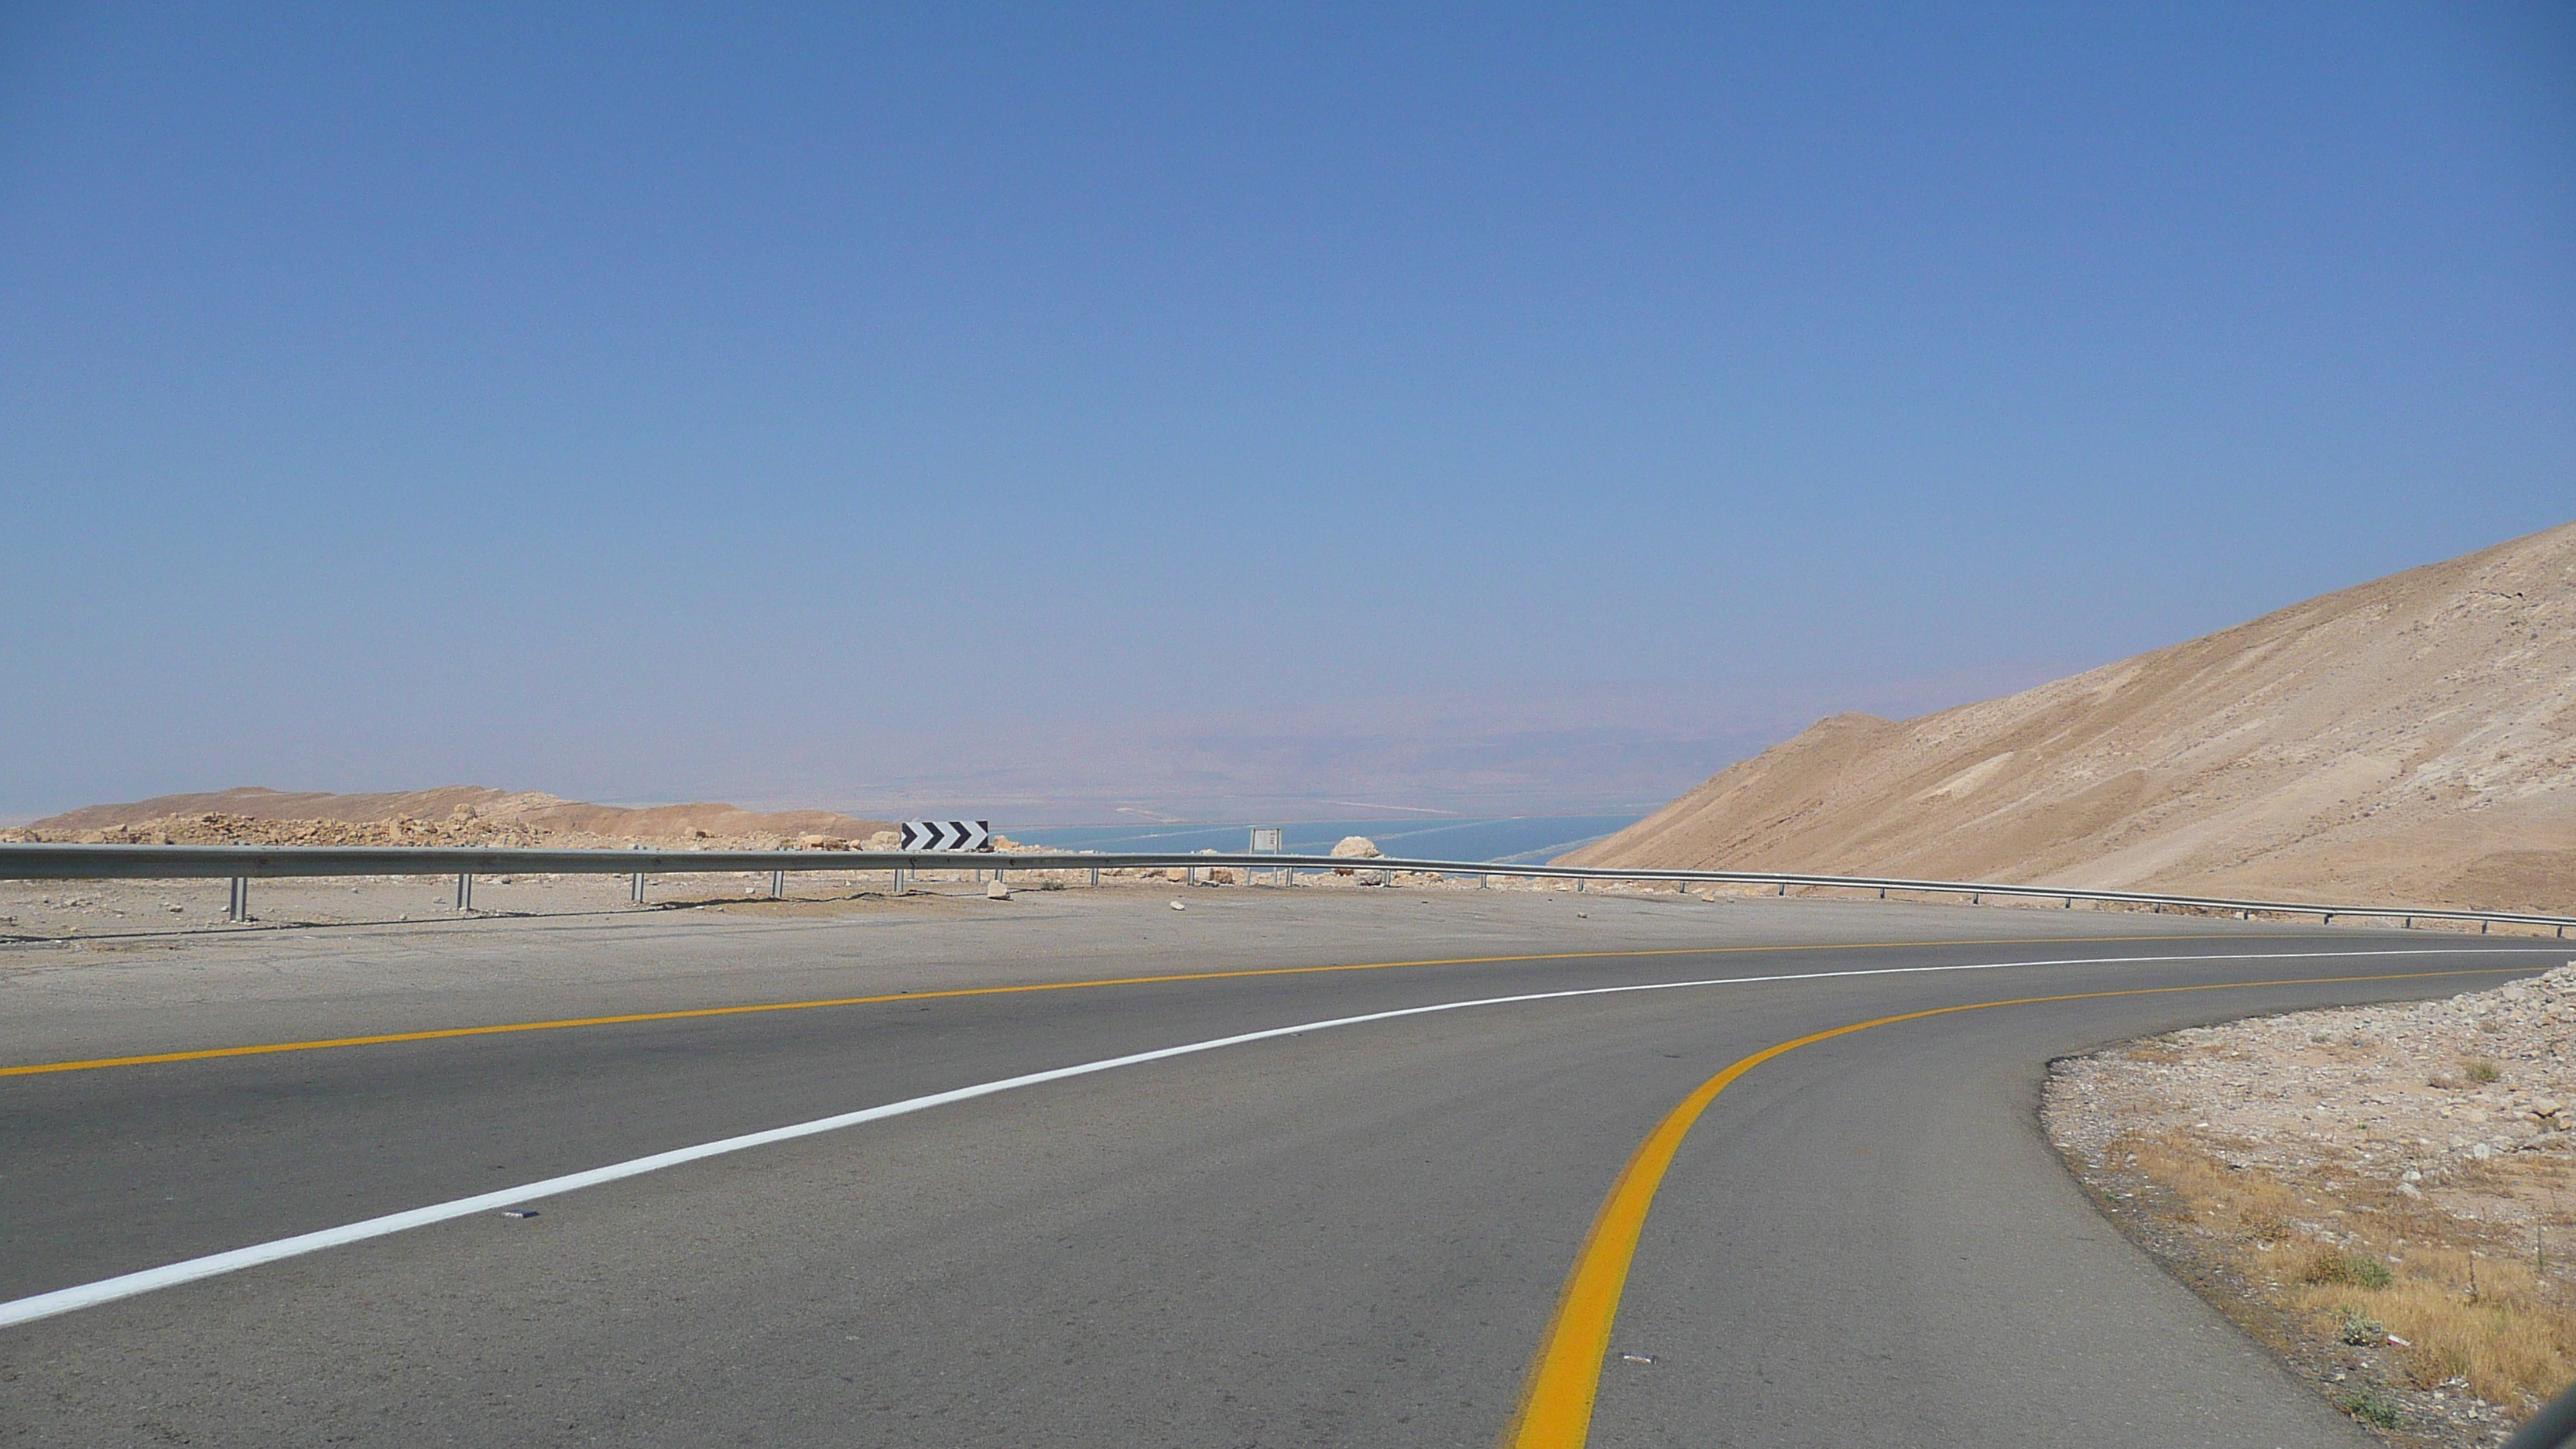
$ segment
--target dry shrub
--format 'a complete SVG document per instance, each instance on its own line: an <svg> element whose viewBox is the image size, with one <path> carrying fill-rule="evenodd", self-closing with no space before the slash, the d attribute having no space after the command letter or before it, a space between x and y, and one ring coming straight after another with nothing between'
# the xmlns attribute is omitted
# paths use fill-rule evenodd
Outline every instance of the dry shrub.
<svg viewBox="0 0 2576 1449"><path fill-rule="evenodd" d="M2346 1309L2380 1321L2390 1333L2409 1341L2403 1357L2416 1386L2430 1388L2452 1377L2462 1378L2480 1398L2523 1410L2549 1398L2576 1376L2576 1322L2535 1279L2528 1263L2472 1256L2467 1250L2414 1243L2388 1286L2376 1288L2301 1275L2311 1286L2299 1290L2296 1305L2329 1316ZM2301 1251L2316 1262L2352 1256L2328 1244L2304 1244ZM2470 1294L2473 1266L2476 1294Z"/></svg>
<svg viewBox="0 0 2576 1449"><path fill-rule="evenodd" d="M2382 1290L2392 1285L2395 1277L2390 1265L2373 1255L2353 1251L2312 1238L2301 1237L2282 1258L2291 1281L2308 1285L2335 1284Z"/></svg>
<svg viewBox="0 0 2576 1449"><path fill-rule="evenodd" d="M2285 1212L2268 1207L2253 1206L2239 1210L2237 1222L2238 1230L2242 1236L2256 1243L2277 1243L2288 1237L2292 1226Z"/></svg>
<svg viewBox="0 0 2576 1449"><path fill-rule="evenodd" d="M2291 1228L2301 1206L2299 1194L2259 1168L2230 1169L2180 1132L2125 1140L2143 1171L2181 1197L2182 1214L2237 1242L2237 1254L2256 1281L2277 1277L2287 1306L2309 1317L2322 1337L2336 1338L2348 1315L2377 1321L2407 1345L2392 1349L2417 1387L2430 1388L2456 1376L2480 1397L2519 1411L2544 1402L2576 1378L2576 1317L2523 1257L2471 1255L2479 1227L2438 1212L2415 1213L2386 1225L2406 1237L2401 1262L2390 1262L2387 1246L2360 1235L2340 1245ZM2327 1202L2306 1210L2309 1217L2338 1204Z"/></svg>

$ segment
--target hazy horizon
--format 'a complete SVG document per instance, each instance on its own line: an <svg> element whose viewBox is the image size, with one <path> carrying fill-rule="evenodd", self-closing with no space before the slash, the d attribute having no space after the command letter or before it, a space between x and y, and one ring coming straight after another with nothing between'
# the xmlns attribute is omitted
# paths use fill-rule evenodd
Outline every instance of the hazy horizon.
<svg viewBox="0 0 2576 1449"><path fill-rule="evenodd" d="M350 791L480 782L604 801L705 799L1090 823L1126 811L1243 815L1346 807L1583 814L1651 805L1830 712L1923 713L2190 638L2308 597L2565 522L2576 486L2576 16L2560 5L1537 11L1508 18L1376 9L726 12L16 6L0 17L0 529L4 538L0 817L250 783Z"/></svg>
<svg viewBox="0 0 2576 1449"><path fill-rule="evenodd" d="M0 816L1 827L84 806L243 787L381 794L461 784L534 791L625 807L720 800L753 809L821 808L871 818L969 814L1037 829L1161 821L1178 823L1649 812L1717 770L1788 737L1820 717L1849 710L1906 717L2043 682L2073 669L2032 664L1867 687L1773 685L1757 708L1710 698L1585 700L1468 717L1463 701L1413 699L1398 718L1365 720L1208 718L1152 722L1119 734L1055 739L1043 752L1009 741L1007 729L923 742L878 778L829 790L799 783L825 777L829 761L785 762L767 775L700 776L702 788L652 795L611 796L521 778L413 780L365 775L317 783L300 775L219 781Z"/></svg>

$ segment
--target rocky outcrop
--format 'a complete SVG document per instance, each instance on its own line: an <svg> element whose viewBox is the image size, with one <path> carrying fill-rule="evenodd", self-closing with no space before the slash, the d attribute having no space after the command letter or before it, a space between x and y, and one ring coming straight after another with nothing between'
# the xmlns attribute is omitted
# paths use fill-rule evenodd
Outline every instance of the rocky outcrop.
<svg viewBox="0 0 2576 1449"><path fill-rule="evenodd" d="M0 832L0 839L185 844L554 846L637 843L742 848L840 849L883 830L886 824L823 811L754 812L719 803L632 808L596 805L543 794L466 786L414 792L348 795L249 788L89 807L40 820L21 830Z"/></svg>

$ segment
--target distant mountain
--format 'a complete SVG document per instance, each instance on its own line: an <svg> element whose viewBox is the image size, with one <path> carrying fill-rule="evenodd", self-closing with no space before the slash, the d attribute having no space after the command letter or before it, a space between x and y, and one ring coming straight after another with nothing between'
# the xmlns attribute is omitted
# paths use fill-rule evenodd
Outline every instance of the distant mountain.
<svg viewBox="0 0 2576 1449"><path fill-rule="evenodd" d="M2304 602L2237 627L2009 696L1901 721L1841 714L1718 774L1628 830L1564 857L1573 864L1799 870L2561 912L2576 911L2576 523Z"/></svg>
<svg viewBox="0 0 2576 1449"><path fill-rule="evenodd" d="M319 822L359 828L410 822L439 826L441 835L586 835L637 841L823 836L861 842L890 824L823 811L754 812L718 802L632 808L590 804L533 792L511 792L480 786L453 786L420 791L365 794L338 794L245 787L210 793L170 795L136 802L90 806L32 822L25 834L53 838L215 816L227 821L275 823ZM275 831L236 832L269 837Z"/></svg>

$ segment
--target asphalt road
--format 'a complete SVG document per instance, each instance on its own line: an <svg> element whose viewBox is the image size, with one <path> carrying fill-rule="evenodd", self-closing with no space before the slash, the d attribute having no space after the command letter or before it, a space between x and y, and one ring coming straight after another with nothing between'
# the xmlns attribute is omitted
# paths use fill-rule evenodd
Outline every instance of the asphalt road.
<svg viewBox="0 0 2576 1449"><path fill-rule="evenodd" d="M315 950L270 964L308 987L203 1012L221 1029L180 1030L184 999L84 1009L82 1054L191 1050L328 1035L907 991L905 999L0 1077L0 1300L28 1295L751 1131L1121 1054L1363 1014L1510 995L1539 998L1313 1030L1017 1089L535 1201L536 1217L471 1216L0 1329L0 1442L38 1444L1492 1445L1502 1433L1592 1219L1639 1140L1711 1073L1778 1042L1876 1017L2011 999L2080 996L1907 1020L1795 1049L1729 1086L1682 1144L1638 1243L1591 1419L1593 1445L2362 1445L2367 1439L2126 1243L2087 1206L2039 1134L2034 1103L2049 1058L2140 1034L2289 1007L2446 994L2559 965L2563 946L2015 912L1852 910L1788 938L1740 909L1686 919L1647 950L1558 915L1442 929L1416 921L1407 958L1536 955L1404 966L1346 930L1291 932L1231 960L1222 923L1130 974L1202 977L1096 986L1019 937L1007 959L817 982L812 959L839 923L787 937L715 928L691 947L728 968L681 991L584 977L578 1014L533 984L405 999L353 987ZM22 1011L0 1066L64 1059ZM612 960L621 939L605 928L578 948Z"/></svg>

